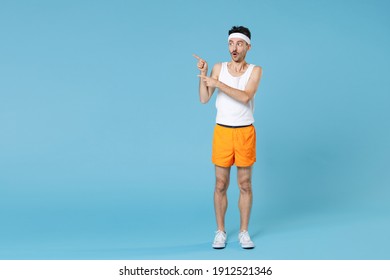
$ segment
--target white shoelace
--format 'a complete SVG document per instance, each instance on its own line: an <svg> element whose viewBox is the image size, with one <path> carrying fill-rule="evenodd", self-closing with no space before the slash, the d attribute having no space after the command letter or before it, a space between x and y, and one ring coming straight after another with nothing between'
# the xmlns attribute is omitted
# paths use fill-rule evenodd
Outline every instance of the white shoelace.
<svg viewBox="0 0 390 280"><path fill-rule="evenodd" d="M240 233L240 242L243 243L251 242L251 239L248 232L246 231L244 231Z"/></svg>
<svg viewBox="0 0 390 280"><path fill-rule="evenodd" d="M216 230L216 235L214 241L215 242L224 242L226 238L225 235L226 234L222 231L218 230L217 232Z"/></svg>

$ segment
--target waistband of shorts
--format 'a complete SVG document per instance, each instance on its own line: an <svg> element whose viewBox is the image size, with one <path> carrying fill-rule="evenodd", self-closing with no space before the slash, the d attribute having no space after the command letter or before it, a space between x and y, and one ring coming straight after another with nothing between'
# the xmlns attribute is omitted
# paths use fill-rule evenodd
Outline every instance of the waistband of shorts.
<svg viewBox="0 0 390 280"><path fill-rule="evenodd" d="M238 126L231 126L217 123L217 125L228 128L243 128L253 126L253 124Z"/></svg>

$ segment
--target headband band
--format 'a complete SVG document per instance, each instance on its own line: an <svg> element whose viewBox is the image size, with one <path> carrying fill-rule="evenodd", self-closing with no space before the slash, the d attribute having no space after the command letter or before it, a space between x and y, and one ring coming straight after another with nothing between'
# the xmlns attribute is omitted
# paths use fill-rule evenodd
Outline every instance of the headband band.
<svg viewBox="0 0 390 280"><path fill-rule="evenodd" d="M229 35L228 40L233 39L231 38L236 38L244 40L246 43L250 44L251 42L249 37L244 34L240 33L233 33Z"/></svg>

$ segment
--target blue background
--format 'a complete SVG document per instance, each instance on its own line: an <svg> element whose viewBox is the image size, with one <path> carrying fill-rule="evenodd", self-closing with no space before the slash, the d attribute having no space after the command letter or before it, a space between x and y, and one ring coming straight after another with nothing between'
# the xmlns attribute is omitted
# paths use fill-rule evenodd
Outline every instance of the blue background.
<svg viewBox="0 0 390 280"><path fill-rule="evenodd" d="M74 1L15 1L1 0L0 8L0 259L390 259L390 188L390 124L390 69L390 4L386 1L286 1L174 1ZM206 106L198 102L198 74L194 52L212 64L230 59L227 47L227 31L234 25L246 25L252 30L252 48L246 60L263 67L263 77L257 94L255 115L258 138L258 159L253 173L254 201L250 231L258 247L250 251L241 250L237 241L239 223L235 168L232 173L227 220L229 243L225 250L217 251L210 249L215 227L212 199L215 172L210 161L211 140L215 117L214 97Z"/></svg>

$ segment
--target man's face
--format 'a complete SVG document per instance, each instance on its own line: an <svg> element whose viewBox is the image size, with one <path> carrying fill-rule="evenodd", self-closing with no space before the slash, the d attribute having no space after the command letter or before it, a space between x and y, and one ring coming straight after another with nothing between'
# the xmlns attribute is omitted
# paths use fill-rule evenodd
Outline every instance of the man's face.
<svg viewBox="0 0 390 280"><path fill-rule="evenodd" d="M247 52L250 48L250 45L248 44L243 40L239 38L231 38L229 41L229 51L231 55L233 61L238 62L240 62L244 60Z"/></svg>

